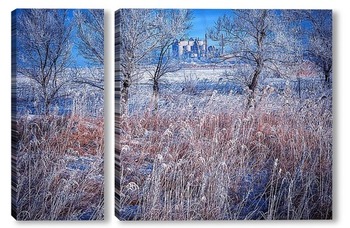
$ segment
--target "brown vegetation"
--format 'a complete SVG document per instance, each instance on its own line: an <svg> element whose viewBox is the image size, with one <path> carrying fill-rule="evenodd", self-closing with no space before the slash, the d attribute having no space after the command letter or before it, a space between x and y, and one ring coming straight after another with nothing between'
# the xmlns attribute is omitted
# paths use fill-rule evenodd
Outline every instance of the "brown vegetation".
<svg viewBox="0 0 350 228"><path fill-rule="evenodd" d="M91 220L103 218L103 210L104 206L103 195L103 149L103 120L100 118L85 118L77 116L68 117L58 116L39 116L35 117L23 116L17 122L18 135L17 170L18 187L17 202L18 220Z"/></svg>
<svg viewBox="0 0 350 228"><path fill-rule="evenodd" d="M173 102L179 106L155 112L147 111L128 116L123 116L121 123L121 162L122 166L121 187L121 195L122 219L161 220L266 219L332 219L332 125L331 98L321 99L292 100L287 97L282 97L281 105L272 97L264 97L255 109L245 112L242 104L231 104L226 109L215 108L226 104L217 100L215 105L211 104L201 110L181 108L181 102Z"/></svg>

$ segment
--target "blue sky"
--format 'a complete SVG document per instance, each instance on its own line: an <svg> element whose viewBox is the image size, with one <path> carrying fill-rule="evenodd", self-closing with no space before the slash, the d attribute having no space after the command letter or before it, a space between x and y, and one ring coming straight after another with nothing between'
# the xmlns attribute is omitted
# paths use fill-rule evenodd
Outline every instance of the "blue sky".
<svg viewBox="0 0 350 228"><path fill-rule="evenodd" d="M73 60L74 58L75 64L79 67L84 67L88 66L88 62L79 52L78 48L76 44L73 44L72 49L72 54L71 52L72 58ZM68 20L74 20L74 11L78 10L76 9L68 10ZM72 36L73 38L73 42L76 42L78 38L77 37L76 25L73 30ZM82 10L84 9L79 9Z"/></svg>
<svg viewBox="0 0 350 228"><path fill-rule="evenodd" d="M190 37L203 39L205 38L205 34L208 28L212 27L220 16L222 16L225 14L230 14L231 10L225 9L194 9L192 10L193 14L192 27L188 32L188 36ZM77 48L73 45L72 55L79 66L85 66L87 65L86 61L78 52ZM209 45L213 45L215 43L209 39L208 41ZM72 17L73 16L72 12L70 12L70 16Z"/></svg>
<svg viewBox="0 0 350 228"><path fill-rule="evenodd" d="M215 21L217 21L218 17L223 15L226 13L230 13L230 10L214 9L195 9L192 11L194 17L192 21L192 27L188 34L189 37L204 39L205 35L207 29L213 26L214 26ZM87 66L87 62L86 61L79 53L77 48L74 44L72 50L72 56L78 66L83 67ZM71 10L70 9L69 14L70 19L73 19L73 11ZM211 45L215 42L208 40L210 45ZM75 31L73 31L73 36L76 36Z"/></svg>
<svg viewBox="0 0 350 228"><path fill-rule="evenodd" d="M195 9L192 11L194 17L192 21L192 27L190 31L188 33L189 37L204 39L207 29L214 26L215 23L219 17L224 15L225 14L230 14L231 10L227 9ZM207 41L210 43L210 40Z"/></svg>

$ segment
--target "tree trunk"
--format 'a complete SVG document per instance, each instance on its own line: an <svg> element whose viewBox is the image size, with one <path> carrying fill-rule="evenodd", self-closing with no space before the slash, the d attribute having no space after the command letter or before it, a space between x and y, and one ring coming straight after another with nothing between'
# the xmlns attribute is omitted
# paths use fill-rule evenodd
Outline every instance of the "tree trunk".
<svg viewBox="0 0 350 228"><path fill-rule="evenodd" d="M127 79L123 81L123 84L121 92L121 115L126 114L128 114L128 105L129 91L130 83Z"/></svg>
<svg viewBox="0 0 350 228"><path fill-rule="evenodd" d="M44 110L46 116L50 115L49 114L49 113L50 109L49 111L50 104L49 99L48 101L46 97L45 99Z"/></svg>
<svg viewBox="0 0 350 228"><path fill-rule="evenodd" d="M250 95L249 93L247 107L248 108L252 107L255 95L255 91L257 86L259 77L262 70L263 65L258 65L254 72L253 77L251 82L248 86L248 87L250 91Z"/></svg>
<svg viewBox="0 0 350 228"><path fill-rule="evenodd" d="M249 87L250 90L254 92L257 86L258 81L260 73L261 73L261 67L258 67L254 72L252 80L248 87Z"/></svg>
<svg viewBox="0 0 350 228"><path fill-rule="evenodd" d="M158 80L154 79L153 84L153 106L154 106L153 110L156 111L158 110L158 106L159 92L159 87Z"/></svg>
<svg viewBox="0 0 350 228"><path fill-rule="evenodd" d="M42 110L41 113L43 112L43 114L47 116L49 114L49 110L50 102L49 95L47 91L47 87L46 86L42 86L43 93L44 105L43 103L44 107L43 106L44 110Z"/></svg>
<svg viewBox="0 0 350 228"><path fill-rule="evenodd" d="M329 86L330 86L330 78L331 70L331 66L326 66L323 68L324 76L324 87Z"/></svg>
<svg viewBox="0 0 350 228"><path fill-rule="evenodd" d="M330 70L325 70L324 74L325 78L325 84L329 84L330 82Z"/></svg>

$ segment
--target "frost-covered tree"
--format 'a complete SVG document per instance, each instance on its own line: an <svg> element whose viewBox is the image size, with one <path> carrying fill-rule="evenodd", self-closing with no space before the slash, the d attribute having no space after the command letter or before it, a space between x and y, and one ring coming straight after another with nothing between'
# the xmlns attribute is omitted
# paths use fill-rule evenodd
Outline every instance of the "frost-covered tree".
<svg viewBox="0 0 350 228"><path fill-rule="evenodd" d="M75 16L77 23L77 36L79 39L78 45L79 53L86 59L90 60L90 62L95 64L102 65L104 64L104 14L103 10L99 10L93 9L95 10L82 10L76 11Z"/></svg>
<svg viewBox="0 0 350 228"><path fill-rule="evenodd" d="M325 84L326 83L330 83L332 71L332 10L297 10L293 12L293 20L298 22L301 31L300 36L303 40L305 44L305 49L304 51L306 59L313 62L323 74Z"/></svg>
<svg viewBox="0 0 350 228"><path fill-rule="evenodd" d="M145 67L145 63L150 54L155 48L157 44L157 40L155 39L158 35L155 29L155 18L152 10L144 9L122 9L120 12L120 39L121 43L120 58L121 56L120 63L122 75L121 76L121 98L122 112L126 114L128 104L129 90L130 86L141 78L142 78L146 70Z"/></svg>
<svg viewBox="0 0 350 228"><path fill-rule="evenodd" d="M248 107L252 105L252 101L254 98L254 94L258 85L259 79L262 74L273 74L281 76L286 76L287 68L301 59L300 54L300 43L293 37L294 31L288 31L290 21L286 18L282 12L277 10L232 10L232 14L219 17L215 24L209 31L209 36L212 40L220 42L224 41L226 45L226 49L220 57L220 61L230 61L238 71L244 75L245 81L250 93L248 101Z"/></svg>
<svg viewBox="0 0 350 228"><path fill-rule="evenodd" d="M96 88L103 90L104 88L104 76L103 72L104 60L104 11L95 9L93 10L79 10L74 13L75 18L77 27L77 45L78 51L88 62L89 68L90 68L89 72L81 72L76 76L75 82L87 84Z"/></svg>
<svg viewBox="0 0 350 228"><path fill-rule="evenodd" d="M66 75L70 73L67 69L70 63L71 47L72 47L70 39L72 30L72 23L68 16L68 10L62 10L26 9L18 11L18 17L16 25L17 39L17 53L18 73L23 75L33 80L36 86L36 92L39 97L41 106L40 114L49 114L50 108L55 100L59 98L60 92L68 82Z"/></svg>
<svg viewBox="0 0 350 228"><path fill-rule="evenodd" d="M182 36L189 25L190 14L188 10L167 10L161 9L157 10L147 9L124 9L120 11L120 35L121 47L120 54L121 58L120 61L122 76L121 97L123 113L127 112L127 106L130 86L141 78L145 77L147 72L151 76L154 92L154 97L158 97L159 87L159 79L167 73L179 70L179 64L175 64L175 60L170 57L170 48L176 38Z"/></svg>
<svg viewBox="0 0 350 228"><path fill-rule="evenodd" d="M159 10L155 10L154 15L155 18L154 23L154 30L157 35L155 39L157 45L150 59L150 65L155 66L148 72L150 73L153 86L153 97L154 109L156 110L158 106L159 88L159 82L162 77L168 73L175 72L181 69L181 65L177 59L173 58L170 52L174 41L176 38L180 38L184 36L186 31L191 27L190 19L192 18L190 10L168 9L161 9Z"/></svg>

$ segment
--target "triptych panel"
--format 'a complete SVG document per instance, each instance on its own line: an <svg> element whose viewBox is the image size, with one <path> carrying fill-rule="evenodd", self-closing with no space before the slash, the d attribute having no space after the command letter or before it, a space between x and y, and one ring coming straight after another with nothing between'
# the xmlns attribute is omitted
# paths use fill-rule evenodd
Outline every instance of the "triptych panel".
<svg viewBox="0 0 350 228"><path fill-rule="evenodd" d="M117 159L116 204L118 218L122 220L221 220L332 219L332 12L328 10L282 10L146 9L122 9L116 12L116 22L118 34L116 41L117 88L118 94L116 102L120 106L116 123L118 135L116 155Z"/></svg>
<svg viewBox="0 0 350 228"><path fill-rule="evenodd" d="M18 220L96 220L103 219L104 215L104 85L104 10L24 9L18 9L12 12L12 215Z"/></svg>

